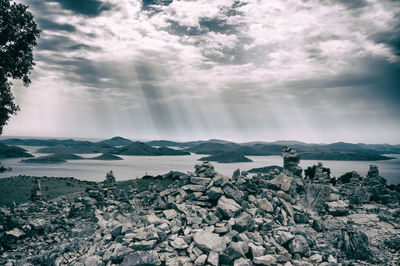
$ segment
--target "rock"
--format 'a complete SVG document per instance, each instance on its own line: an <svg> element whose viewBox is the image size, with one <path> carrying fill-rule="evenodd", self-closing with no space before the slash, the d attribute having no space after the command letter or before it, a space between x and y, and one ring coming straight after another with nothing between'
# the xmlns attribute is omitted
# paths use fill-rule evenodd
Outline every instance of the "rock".
<svg viewBox="0 0 400 266"><path fill-rule="evenodd" d="M9 231L5 232L5 235L8 237L6 238L13 239L18 239L24 236L26 234L23 231L17 228L15 228Z"/></svg>
<svg viewBox="0 0 400 266"><path fill-rule="evenodd" d="M249 243L249 247L251 254L253 258L255 257L259 257L265 255L266 249L262 246L256 245L252 243Z"/></svg>
<svg viewBox="0 0 400 266"><path fill-rule="evenodd" d="M337 261L332 255L331 253L328 257L327 261L330 263L337 263Z"/></svg>
<svg viewBox="0 0 400 266"><path fill-rule="evenodd" d="M221 237L217 234L212 233L203 231L199 231L193 235L193 239L196 245L197 246L202 250L206 252L214 251L217 252L221 252L225 250L226 248L226 244L223 238Z"/></svg>
<svg viewBox="0 0 400 266"><path fill-rule="evenodd" d="M194 263L195 266L202 266L206 264L207 259L207 255L203 254L199 256L198 256Z"/></svg>
<svg viewBox="0 0 400 266"><path fill-rule="evenodd" d="M284 192L288 192L291 186L293 179L292 177L289 177L283 173L281 173L275 177L271 180L270 179L269 183L274 185L279 189L283 190Z"/></svg>
<svg viewBox="0 0 400 266"><path fill-rule="evenodd" d="M210 251L208 256L207 261L210 265L214 266L218 266L219 264L219 254L215 251Z"/></svg>
<svg viewBox="0 0 400 266"><path fill-rule="evenodd" d="M135 250L152 250L154 248L157 241L155 240L143 240L141 241L135 242L130 245Z"/></svg>
<svg viewBox="0 0 400 266"><path fill-rule="evenodd" d="M216 200L218 199L224 194L221 188L219 187L212 187L206 192L208 193L206 193L208 197L212 200Z"/></svg>
<svg viewBox="0 0 400 266"><path fill-rule="evenodd" d="M243 242L244 241L241 241L237 242L231 242L224 252L225 256L225 263L229 263L236 259L241 258L241 257L245 258L249 250L247 243Z"/></svg>
<svg viewBox="0 0 400 266"><path fill-rule="evenodd" d="M341 240L339 242L338 247L342 249L345 253L349 259L358 259L362 260L367 259L371 256L371 252L369 248L369 243L368 238L364 232L355 229L347 228L342 230Z"/></svg>
<svg viewBox="0 0 400 266"><path fill-rule="evenodd" d="M226 198L227 197L223 196L218 200L217 207L217 209L225 216L229 218L232 218L242 210L242 208L235 200Z"/></svg>
<svg viewBox="0 0 400 266"><path fill-rule="evenodd" d="M235 260L233 265L236 266L252 266L253 264L251 260L249 259L244 258L240 258L236 260Z"/></svg>
<svg viewBox="0 0 400 266"><path fill-rule="evenodd" d="M183 186L180 188L186 191L195 192L205 192L206 190L206 186L202 185L196 185L190 184L188 185Z"/></svg>
<svg viewBox="0 0 400 266"><path fill-rule="evenodd" d="M283 231L274 231L273 234L273 236L277 243L282 246L283 245L287 244L287 243L295 238L295 236L289 232Z"/></svg>
<svg viewBox="0 0 400 266"><path fill-rule="evenodd" d="M274 211L273 205L266 199L264 198L258 201L258 205L259 209L263 210L264 211L269 213L273 213Z"/></svg>
<svg viewBox="0 0 400 266"><path fill-rule="evenodd" d="M326 207L326 211L330 214L334 216L345 216L349 214L349 210L348 209L349 205L345 202L342 200L338 200L340 201L328 202L325 203Z"/></svg>
<svg viewBox="0 0 400 266"><path fill-rule="evenodd" d="M106 264L102 261L100 256L96 255L91 255L93 256L85 256L80 259L80 262L85 266L102 266Z"/></svg>
<svg viewBox="0 0 400 266"><path fill-rule="evenodd" d="M314 263L321 263L323 259L321 255L319 254L315 254L309 257L309 259Z"/></svg>
<svg viewBox="0 0 400 266"><path fill-rule="evenodd" d="M154 214L151 214L146 217L146 219L147 223L151 224L155 224L156 225L164 223L165 221Z"/></svg>
<svg viewBox="0 0 400 266"><path fill-rule="evenodd" d="M289 242L288 249L291 254L295 254L298 253L302 255L307 255L309 251L309 247L305 238L301 235L296 235L294 239L293 239Z"/></svg>
<svg viewBox="0 0 400 266"><path fill-rule="evenodd" d="M206 178L193 176L194 177L191 177L190 181L192 184L206 186L210 183L211 179L210 178Z"/></svg>
<svg viewBox="0 0 400 266"><path fill-rule="evenodd" d="M155 265L161 265L161 261L160 260L157 252L153 250L151 251L137 251L125 257L120 265L125 266L132 266L136 265L140 266Z"/></svg>
<svg viewBox="0 0 400 266"><path fill-rule="evenodd" d="M239 232L242 232L252 227L254 222L253 223L253 219L251 215L245 212L242 212L239 216L235 218L235 223L233 227L233 228Z"/></svg>
<svg viewBox="0 0 400 266"><path fill-rule="evenodd" d="M170 220L176 217L177 216L177 212L173 209L168 209L170 210L164 210L163 213L166 219Z"/></svg>
<svg viewBox="0 0 400 266"><path fill-rule="evenodd" d="M261 265L271 265L275 264L277 260L276 259L274 256L270 255L266 255L262 256L253 258L253 262L256 264Z"/></svg>
<svg viewBox="0 0 400 266"><path fill-rule="evenodd" d="M190 246L180 237L177 237L174 241L170 242L170 245L175 249L181 250L182 249L186 249Z"/></svg>

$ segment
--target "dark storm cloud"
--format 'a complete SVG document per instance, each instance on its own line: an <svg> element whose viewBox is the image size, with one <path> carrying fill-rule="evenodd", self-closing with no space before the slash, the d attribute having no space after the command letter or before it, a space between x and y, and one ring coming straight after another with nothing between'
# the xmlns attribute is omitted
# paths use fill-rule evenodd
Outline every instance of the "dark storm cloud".
<svg viewBox="0 0 400 266"><path fill-rule="evenodd" d="M61 31L74 32L76 31L76 27L70 24L60 24L48 19L42 18L38 18L37 21L38 22L41 29L44 30L50 30Z"/></svg>
<svg viewBox="0 0 400 266"><path fill-rule="evenodd" d="M368 2L364 0L335 0L339 3L347 7L347 8L354 9L362 8L368 5Z"/></svg>
<svg viewBox="0 0 400 266"><path fill-rule="evenodd" d="M56 35L50 35L40 39L39 41L38 48L42 51L58 51L67 52L81 50L81 49L93 51L97 51L100 49L97 47L95 47L77 42L68 37L64 36Z"/></svg>
<svg viewBox="0 0 400 266"><path fill-rule="evenodd" d="M398 56L400 56L400 22L394 27L391 31L382 32L378 33L373 36L372 35L372 39L378 43L383 43L390 46L393 50L394 53ZM400 21L400 17L400 12L397 16L397 21Z"/></svg>
<svg viewBox="0 0 400 266"><path fill-rule="evenodd" d="M356 102L363 105L366 108L383 108L379 111L390 113L390 115L400 112L400 63L391 63L386 60L378 58L365 58L359 66L354 66L358 71L354 73L347 73L324 79L301 80L285 83L285 87L290 88L300 101L300 98L303 105L308 105L317 104L317 100L329 102L333 106L340 104L341 108L352 109L351 104ZM332 113L336 113L333 108Z"/></svg>
<svg viewBox="0 0 400 266"><path fill-rule="evenodd" d="M191 26L181 25L178 21L172 20L168 20L169 25L166 29L169 33L180 36L185 35L189 36L193 36L205 34L209 32L221 33L226 34L233 34L238 31L235 30L237 26L236 25L228 24L226 19L214 18L200 18L198 22L200 26Z"/></svg>
<svg viewBox="0 0 400 266"><path fill-rule="evenodd" d="M61 4L62 8L72 11L77 14L79 14L89 16L96 16L100 14L102 12L110 9L112 7L108 4L102 3L101 1L93 0L50 0L53 2L57 2Z"/></svg>

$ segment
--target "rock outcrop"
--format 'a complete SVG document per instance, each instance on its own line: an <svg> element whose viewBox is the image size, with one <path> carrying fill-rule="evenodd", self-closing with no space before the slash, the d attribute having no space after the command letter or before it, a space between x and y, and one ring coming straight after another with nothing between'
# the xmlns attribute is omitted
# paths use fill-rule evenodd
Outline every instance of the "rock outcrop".
<svg viewBox="0 0 400 266"><path fill-rule="evenodd" d="M179 180L174 180L168 188L161 188L157 181L144 192L135 187L115 188L110 190L104 185L75 198L72 202L62 198L49 202L42 201L22 204L0 209L0 264L11 265L285 265L336 265L367 264L394 265L400 262L399 257L400 213L399 202L387 204L383 201L364 200L350 201L348 190L353 188L356 182L334 185L326 182L325 176L318 177L319 183L299 178L295 162L287 165L284 171L273 170L265 174L250 175L236 170L232 178L218 174L210 163L206 162L195 166L195 171ZM375 182L379 176L373 167L370 176L357 185L368 190L380 186L381 182ZM115 184L115 177L108 176L105 184ZM290 149L290 156L284 158L297 158Z"/></svg>

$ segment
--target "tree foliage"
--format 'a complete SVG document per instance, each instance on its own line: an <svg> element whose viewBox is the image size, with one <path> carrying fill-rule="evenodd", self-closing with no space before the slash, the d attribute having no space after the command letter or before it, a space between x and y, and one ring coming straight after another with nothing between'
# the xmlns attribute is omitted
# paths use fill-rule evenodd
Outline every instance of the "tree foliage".
<svg viewBox="0 0 400 266"><path fill-rule="evenodd" d="M0 0L0 135L4 126L7 122L11 115L15 114L20 108L15 104L11 89L11 83L10 79L21 79L26 87L30 84L29 76L34 66L33 49L37 44L37 40L40 34L40 30L35 22L32 14L27 10L27 6L10 2L10 0Z"/></svg>

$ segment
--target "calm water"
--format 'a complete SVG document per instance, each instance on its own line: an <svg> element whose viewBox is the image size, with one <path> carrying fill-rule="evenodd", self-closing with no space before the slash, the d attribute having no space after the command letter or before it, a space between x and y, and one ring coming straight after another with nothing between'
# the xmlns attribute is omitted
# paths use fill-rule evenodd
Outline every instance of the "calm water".
<svg viewBox="0 0 400 266"><path fill-rule="evenodd" d="M13 172L0 173L0 178L16 175L47 176L73 177L85 180L100 181L104 180L106 172L113 170L117 180L124 180L141 177L146 174L154 175L163 174L171 170L185 172L194 171L194 166L203 155L192 154L187 156L120 156L125 160L115 161L81 160L70 161L66 163L58 164L29 164L19 163L20 159L13 159L1 160L2 163L8 167L13 167ZM391 155L397 159L385 161L322 161L325 167L331 168L332 176L339 176L350 171L357 171L361 176L366 175L370 164L375 164L379 167L380 173L383 177L387 178L389 184L396 183L400 183L400 155ZM247 170L257 167L261 167L271 165L277 165L282 166L283 162L281 156L247 156L255 162L241 163L223 164L212 162L218 172L230 176L235 169ZM304 168L317 163L317 160L302 160L300 165ZM29 147L25 147L32 155L39 156L45 155L34 152L40 147ZM92 154L81 155L86 158L97 156Z"/></svg>

